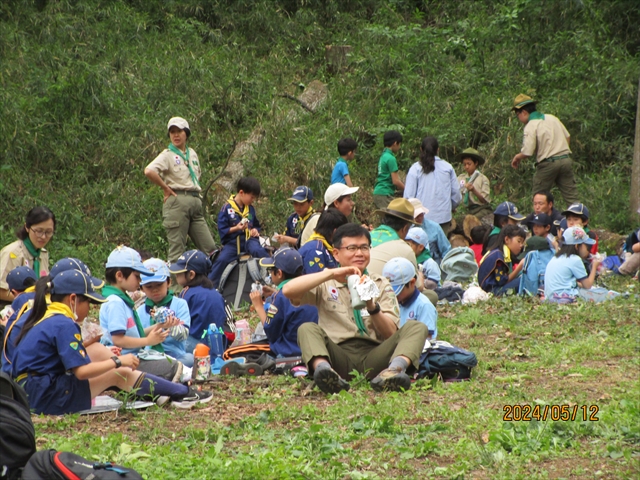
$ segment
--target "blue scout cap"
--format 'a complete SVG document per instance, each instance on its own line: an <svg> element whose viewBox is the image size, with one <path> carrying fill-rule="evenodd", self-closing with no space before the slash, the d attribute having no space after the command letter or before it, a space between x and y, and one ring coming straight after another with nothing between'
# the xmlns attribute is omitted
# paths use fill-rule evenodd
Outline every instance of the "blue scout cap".
<svg viewBox="0 0 640 480"><path fill-rule="evenodd" d="M496 215L506 216L514 220L519 221L523 220L525 218L522 214L518 213L518 209L513 203L509 202L503 202L499 204L493 213Z"/></svg>
<svg viewBox="0 0 640 480"><path fill-rule="evenodd" d="M400 293L406 284L416 277L416 269L410 261L402 257L395 257L388 261L383 268L382 275L388 279L396 296Z"/></svg>
<svg viewBox="0 0 640 480"><path fill-rule="evenodd" d="M554 221L554 225L559 228L563 230L565 230L569 227L568 226L566 218L562 218L562 220L558 220Z"/></svg>
<svg viewBox="0 0 640 480"><path fill-rule="evenodd" d="M539 225L546 226L551 225L551 219L547 214L543 213L538 213L540 214L535 214L532 218L529 223L531 225Z"/></svg>
<svg viewBox="0 0 640 480"><path fill-rule="evenodd" d="M90 270L84 262L76 258L68 257L60 260L52 267L49 274L52 278L64 271L73 270L78 270L91 277L91 281L94 288L102 288L104 285L104 281L98 278L92 276Z"/></svg>
<svg viewBox="0 0 640 480"><path fill-rule="evenodd" d="M82 295L88 298L95 303L103 303L107 301L103 296L95 292L91 279L92 277L78 270L68 270L62 272L55 276L51 282L51 294L67 295L70 294Z"/></svg>
<svg viewBox="0 0 640 480"><path fill-rule="evenodd" d="M160 283L165 282L169 279L170 275L169 269L167 265L163 260L156 258L151 258L143 262L144 267L154 273L151 275L142 274L140 284L143 285L151 283Z"/></svg>
<svg viewBox="0 0 640 480"><path fill-rule="evenodd" d="M424 246L426 250L429 250L429 241L427 233L423 229L419 227L413 227L409 229L404 241L411 240L418 244Z"/></svg>
<svg viewBox="0 0 640 480"><path fill-rule="evenodd" d="M132 248L120 244L116 249L112 251L108 258L106 265L106 268L120 267L123 268L130 268L142 274L149 275L154 274L150 270L146 269L142 263L140 254Z"/></svg>
<svg viewBox="0 0 640 480"><path fill-rule="evenodd" d="M208 275L209 272L212 266L211 262L207 255L198 250L191 250L182 254L177 261L169 266L169 271L174 274L179 273L184 273L191 270L198 274Z"/></svg>
<svg viewBox="0 0 640 480"><path fill-rule="evenodd" d="M260 265L266 268L276 268L290 275L295 274L303 265L303 261L301 256L296 249L288 247L284 247L275 252L274 257L264 258L260 259Z"/></svg>
<svg viewBox="0 0 640 480"><path fill-rule="evenodd" d="M297 186L292 195L288 200L300 203L302 203L313 200L313 192L309 187L305 186Z"/></svg>
<svg viewBox="0 0 640 480"><path fill-rule="evenodd" d="M34 271L34 270L27 266L19 266L10 271L7 275L6 280L10 291L15 290L19 292L23 292L25 290L30 287L25 285L25 281L28 279L38 280Z"/></svg>
<svg viewBox="0 0 640 480"><path fill-rule="evenodd" d="M594 245L596 242L588 236L586 232L580 227L570 227L563 232L564 245L577 245L581 244Z"/></svg>
<svg viewBox="0 0 640 480"><path fill-rule="evenodd" d="M567 208L564 212L563 210L562 215L566 217L569 213L580 216L587 220L590 218L589 211L585 205L581 203L574 203Z"/></svg>

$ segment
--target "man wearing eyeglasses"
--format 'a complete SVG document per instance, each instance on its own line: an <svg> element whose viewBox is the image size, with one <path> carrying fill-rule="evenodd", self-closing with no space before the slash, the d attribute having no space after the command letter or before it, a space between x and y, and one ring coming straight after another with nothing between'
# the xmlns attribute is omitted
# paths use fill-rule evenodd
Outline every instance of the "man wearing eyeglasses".
<svg viewBox="0 0 640 480"><path fill-rule="evenodd" d="M324 393L335 393L349 389L350 372L354 370L367 375L374 389L398 391L410 389L410 377L406 374L407 369L417 364L428 335L427 327L419 322L408 322L399 329L399 309L395 294L387 279L377 274L366 271L370 261L371 240L370 233L360 225L349 223L338 228L333 235L333 255L341 267L301 276L290 281L282 288L283 294L296 306L307 304L318 306L319 324L305 323L298 329L298 343L301 349L303 358L314 378L315 383ZM357 310L351 307L351 296L346 282L347 276L368 274L380 291L378 298L367 301L365 309Z"/></svg>

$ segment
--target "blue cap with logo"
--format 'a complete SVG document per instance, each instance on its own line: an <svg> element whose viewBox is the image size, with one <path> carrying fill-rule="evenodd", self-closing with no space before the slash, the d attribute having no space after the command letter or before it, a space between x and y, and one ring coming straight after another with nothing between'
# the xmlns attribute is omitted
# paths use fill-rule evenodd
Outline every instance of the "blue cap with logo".
<svg viewBox="0 0 640 480"><path fill-rule="evenodd" d="M28 282L34 284L37 279L36 272L35 274L34 270L27 266L19 266L10 271L7 275L6 280L10 291L15 290L21 293L32 285L25 285L25 280L31 279L35 282Z"/></svg>
<svg viewBox="0 0 640 480"><path fill-rule="evenodd" d="M309 187L305 186L297 186L292 195L288 200L300 203L302 203L313 200L313 192Z"/></svg>
<svg viewBox="0 0 640 480"><path fill-rule="evenodd" d="M108 258L106 265L106 268L112 268L116 267L125 268L129 268L142 274L149 275L154 273L144 267L139 253L134 249L120 244L116 249L112 251Z"/></svg>
<svg viewBox="0 0 640 480"><path fill-rule="evenodd" d="M534 215L533 216L529 223L531 225L551 226L551 219L547 214L543 213L539 213Z"/></svg>
<svg viewBox="0 0 640 480"><path fill-rule="evenodd" d="M388 261L383 268L382 275L388 279L396 296L399 295L406 284L416 277L416 270L413 264L405 258L401 257L395 257Z"/></svg>
<svg viewBox="0 0 640 480"><path fill-rule="evenodd" d="M589 211L585 205L581 203L575 203L571 205L561 214L566 217L568 214L572 214L580 216L587 220L590 218Z"/></svg>
<svg viewBox="0 0 640 480"><path fill-rule="evenodd" d="M296 249L285 247L276 251L272 257L266 258L262 258L260 261L260 265L266 268L276 268L290 275L293 275L301 269L303 265L303 261L301 256Z"/></svg>
<svg viewBox="0 0 640 480"><path fill-rule="evenodd" d="M153 275L147 275L145 274L141 275L141 280L140 284L143 285L151 283L159 283L166 282L170 277L170 272L168 266L166 262L160 259L156 258L151 258L143 262L144 267L151 271Z"/></svg>
<svg viewBox="0 0 640 480"><path fill-rule="evenodd" d="M49 274L52 278L58 275L59 273L70 270L78 270L91 277L91 281L94 288L102 288L104 285L104 281L98 278L92 276L90 270L84 262L76 258L67 257L58 261L51 269Z"/></svg>
<svg viewBox="0 0 640 480"><path fill-rule="evenodd" d="M420 245L424 246L426 250L429 250L429 239L427 234L422 228L418 227L413 227L409 229L404 241L410 240Z"/></svg>
<svg viewBox="0 0 640 480"><path fill-rule="evenodd" d="M518 209L513 203L509 202L503 202L499 204L493 213L496 215L506 216L514 220L519 221L523 220L525 218L522 214L518 213Z"/></svg>
<svg viewBox="0 0 640 480"><path fill-rule="evenodd" d="M563 239L565 245L577 245L582 244L593 245L596 243L595 240L591 239L585 231L580 227L571 227L566 229L563 233Z"/></svg>
<svg viewBox="0 0 640 480"><path fill-rule="evenodd" d="M174 274L179 273L184 273L189 271L193 271L198 274L208 275L211 269L212 264L208 256L204 253L198 250L191 250L182 254L178 259L178 260L169 266L169 271Z"/></svg>
<svg viewBox="0 0 640 480"><path fill-rule="evenodd" d="M95 303L103 303L107 300L95 291L90 276L78 270L68 270L60 273L51 280L51 294L67 295L70 294L82 295L88 298Z"/></svg>

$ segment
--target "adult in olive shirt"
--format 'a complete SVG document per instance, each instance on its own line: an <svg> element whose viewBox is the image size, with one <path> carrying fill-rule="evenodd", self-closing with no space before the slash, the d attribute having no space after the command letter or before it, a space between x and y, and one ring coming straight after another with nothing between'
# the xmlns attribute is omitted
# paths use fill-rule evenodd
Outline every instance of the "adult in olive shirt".
<svg viewBox="0 0 640 480"><path fill-rule="evenodd" d="M163 216L163 225L167 233L167 238L169 245L168 261L174 263L186 249L187 235L191 238L198 249L208 255L215 249L215 244L208 226L205 221L203 213L200 182L201 170L199 159L195 151L187 145L187 141L191 134L188 122L180 117L174 117L169 120L167 128L171 142L168 147L163 151L146 167L144 172L151 182L161 187L164 195Z"/></svg>
<svg viewBox="0 0 640 480"><path fill-rule="evenodd" d="M385 147L379 161L377 178L373 193L373 199L377 209L386 208L389 203L394 199L397 189L400 196L404 189L404 184L400 179L398 172L398 164L395 156L400 149L403 138L400 132L392 130L385 133L383 139Z"/></svg>

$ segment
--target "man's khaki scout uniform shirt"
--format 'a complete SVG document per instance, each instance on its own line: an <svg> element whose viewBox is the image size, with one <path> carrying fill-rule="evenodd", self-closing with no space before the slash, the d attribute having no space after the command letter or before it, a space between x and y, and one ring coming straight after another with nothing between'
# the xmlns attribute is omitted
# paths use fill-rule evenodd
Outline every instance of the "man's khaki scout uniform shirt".
<svg viewBox="0 0 640 480"><path fill-rule="evenodd" d="M532 156L537 150L537 161L538 163L548 158L563 155L568 155L572 154L567 141L570 137L569 132L558 118L549 114L544 114L545 120L531 120L525 125L524 130L523 146L520 152L527 156Z"/></svg>

